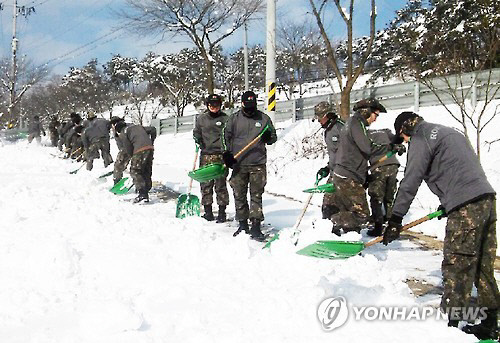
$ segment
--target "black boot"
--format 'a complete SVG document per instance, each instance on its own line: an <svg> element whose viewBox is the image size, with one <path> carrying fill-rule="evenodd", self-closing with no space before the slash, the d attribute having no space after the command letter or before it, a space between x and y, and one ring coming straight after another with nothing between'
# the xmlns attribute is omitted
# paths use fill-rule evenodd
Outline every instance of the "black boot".
<svg viewBox="0 0 500 343"><path fill-rule="evenodd" d="M342 228L335 223L334 222L332 229L332 233L340 237L341 236L343 231L342 232Z"/></svg>
<svg viewBox="0 0 500 343"><path fill-rule="evenodd" d="M205 205L204 208L204 212L205 212L203 216L201 217L208 221L213 221L215 219L213 213L212 209L212 205Z"/></svg>
<svg viewBox="0 0 500 343"><path fill-rule="evenodd" d="M375 224L374 228L367 231L367 235L373 237L381 236L383 233L383 228L382 223L375 223Z"/></svg>
<svg viewBox="0 0 500 343"><path fill-rule="evenodd" d="M240 220L239 222L239 226L237 230L233 233L233 237L235 237L243 231L248 234L250 231L247 220Z"/></svg>
<svg viewBox="0 0 500 343"><path fill-rule="evenodd" d="M497 310L495 309L493 310L487 310L485 319L481 320L480 324L476 325L467 325L462 328L462 331L468 334L474 334L477 338L481 340L485 340L489 339L494 340L498 339L499 331L498 333Z"/></svg>
<svg viewBox="0 0 500 343"><path fill-rule="evenodd" d="M225 209L226 211L226 206L219 206L218 216L217 217L216 222L219 223L224 223L226 220L226 214Z"/></svg>
<svg viewBox="0 0 500 343"><path fill-rule="evenodd" d="M261 221L258 219L252 219L252 225L250 231L251 238L258 241L262 241L265 240L266 236L262 233L261 228Z"/></svg>
<svg viewBox="0 0 500 343"><path fill-rule="evenodd" d="M149 202L149 197L148 192L143 191L139 191L139 195L135 198L133 202L136 203L145 202Z"/></svg>

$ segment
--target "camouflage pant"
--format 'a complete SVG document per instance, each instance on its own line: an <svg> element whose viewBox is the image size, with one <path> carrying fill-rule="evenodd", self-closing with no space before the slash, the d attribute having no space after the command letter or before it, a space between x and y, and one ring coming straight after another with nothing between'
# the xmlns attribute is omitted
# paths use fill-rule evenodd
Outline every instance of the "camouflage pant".
<svg viewBox="0 0 500 343"><path fill-rule="evenodd" d="M226 179L228 172L224 176L217 179L206 182L200 183L201 191L202 195L201 204L205 206L212 205L213 201L213 192L215 187L217 203L220 206L227 206L229 203L229 196L226 183ZM222 156L221 154L202 154L200 160L200 167L213 163L223 163Z"/></svg>
<svg viewBox="0 0 500 343"><path fill-rule="evenodd" d="M30 143L34 140L32 139L36 139L37 143L41 144L41 138L40 134L34 133L33 134L29 134L28 139L28 143Z"/></svg>
<svg viewBox="0 0 500 343"><path fill-rule="evenodd" d="M56 147L58 144L59 135L57 131L50 131L50 135L51 145L54 147Z"/></svg>
<svg viewBox="0 0 500 343"><path fill-rule="evenodd" d="M125 151L121 150L120 150L117 155L116 160L114 163L113 178L115 182L115 183L120 180L123 176L123 173L127 166L131 158Z"/></svg>
<svg viewBox="0 0 500 343"><path fill-rule="evenodd" d="M371 174L371 179L368 188L368 192L370 199L370 204L372 212L372 218L374 222L382 224L385 221L383 217L388 218L392 215L392 207L397 187L397 174L399 166L397 165L386 165L376 168Z"/></svg>
<svg viewBox="0 0 500 343"><path fill-rule="evenodd" d="M336 206L335 201L334 193L324 193L322 205L321 210L322 208L322 218L325 219L330 219L332 215L339 212L339 208ZM326 183L333 183L333 177L331 173Z"/></svg>
<svg viewBox="0 0 500 343"><path fill-rule="evenodd" d="M92 170L93 164L93 160L102 156L104 162L104 166L106 167L114 162L110 153L110 146L109 139L105 138L100 138L91 142L89 146L86 151L87 167L88 170Z"/></svg>
<svg viewBox="0 0 500 343"><path fill-rule="evenodd" d="M240 221L248 219L258 219L262 221L264 218L262 207L262 196L267 180L267 173L265 165L253 165L251 166L236 166L233 170L230 180L230 184L233 190L235 202L236 216L236 220ZM250 187L250 208L247 199L247 194Z"/></svg>
<svg viewBox="0 0 500 343"><path fill-rule="evenodd" d="M500 295L494 273L494 264L496 256L497 241L496 236L496 199L491 195L462 207L448 214L444 244L442 269L444 292L441 302L441 308L445 311L450 307L464 307L469 306L470 294L474 283L478 294L478 306L493 309L499 309Z"/></svg>
<svg viewBox="0 0 500 343"><path fill-rule="evenodd" d="M134 154L133 155L130 160L130 173L133 180L135 186L139 193L144 192L149 192L152 186L152 181L151 177L152 175L153 157L154 149L142 151Z"/></svg>
<svg viewBox="0 0 500 343"><path fill-rule="evenodd" d="M335 193L333 193L335 206L339 209L339 212L331 216L332 222L347 231L359 231L362 225L366 224L369 218L369 210L365 190L361 184L353 180L346 178L341 178L335 175L334 175L333 179L336 189Z"/></svg>

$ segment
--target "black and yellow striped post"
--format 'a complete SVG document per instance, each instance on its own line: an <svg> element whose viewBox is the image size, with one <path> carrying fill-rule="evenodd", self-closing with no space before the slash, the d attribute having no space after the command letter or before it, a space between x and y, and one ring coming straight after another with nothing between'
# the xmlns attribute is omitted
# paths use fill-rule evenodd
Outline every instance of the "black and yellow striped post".
<svg viewBox="0 0 500 343"><path fill-rule="evenodd" d="M276 110L276 83L271 81L268 85L268 105L267 110L269 115L273 118Z"/></svg>

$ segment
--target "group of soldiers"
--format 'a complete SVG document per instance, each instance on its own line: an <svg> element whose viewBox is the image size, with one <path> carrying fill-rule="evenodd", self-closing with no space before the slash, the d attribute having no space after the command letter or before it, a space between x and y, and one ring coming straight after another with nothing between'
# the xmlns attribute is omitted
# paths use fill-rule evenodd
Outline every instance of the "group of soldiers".
<svg viewBox="0 0 500 343"><path fill-rule="evenodd" d="M466 311L470 304L472 287L476 286L478 295L477 306L484 309L486 315L478 325L464 325L461 329L482 339L498 339L497 315L500 297L494 274L494 263L496 256L496 193L490 184L469 141L463 134L452 128L427 122L418 114L411 112L401 112L394 121L395 135L389 130L368 130L369 126L376 121L379 114L388 112L377 99L362 99L354 105L352 116L344 123L326 101L315 106L315 116L325 130L324 134L329 156L328 166L317 171L320 176L329 176L329 181L335 185L335 193L325 195L322 208L323 218L329 218L333 224L332 232L337 235L350 231L359 231L370 219L374 226L366 232L371 236L382 236L385 245L400 237L403 220L423 180L442 203L439 208L444 214L440 217L448 217L444 245L442 268L444 291L440 307L449 317L449 326L458 327L461 320L467 319ZM391 152L401 155L407 151L403 142L409 146L404 176L398 187L397 175L399 164L395 156L385 158ZM365 189L367 187L371 208L371 217Z"/></svg>
<svg viewBox="0 0 500 343"><path fill-rule="evenodd" d="M496 255L496 193L489 183L476 155L469 142L462 133L445 126L426 122L420 115L412 112L401 112L394 121L395 134L389 129L369 130L369 126L376 121L379 114L388 112L377 99L369 98L358 101L353 108L353 114L344 122L328 102L321 102L315 106L315 116L324 130L324 137L329 158L328 165L318 170L317 175L334 184L335 192L323 195L322 217L332 221L332 233L339 236L346 232L368 228L367 235L382 236L385 245L400 237L404 218L423 180L441 202L442 217L448 217L444 245L444 258L442 265L444 291L440 308L449 316L449 326L458 327L461 320L466 320L473 284L478 290L477 306L485 310L486 315L478 325L465 325L460 329L481 339L498 338L497 315L500 297L494 274L494 263ZM256 95L250 91L243 94L239 111L229 117L221 111L222 99L214 93L207 97L207 111L198 118L193 132L194 138L201 148L201 165L222 161L233 170L229 180L235 199L236 219L240 223L235 235L244 231L256 239L263 238L259 223L263 220L262 197L266 183L266 144L273 144L277 139L276 132L269 117L257 109ZM214 187L219 208L217 222L223 222L226 218L225 210L229 202L225 177L201 184L205 220L215 220L212 208ZM400 164L396 157L407 152L404 143L408 144L408 155L404 176L398 186L397 174ZM257 145L242 154L237 154L259 134L261 138ZM246 198L250 192L250 205ZM370 200L368 205L366 188Z"/></svg>
<svg viewBox="0 0 500 343"><path fill-rule="evenodd" d="M496 193L488 181L475 152L463 134L449 127L427 122L418 114L411 112L401 112L394 121L394 134L390 129L374 130L368 129L386 109L378 100L371 98L361 100L354 105L352 115L344 122L328 102L321 102L315 106L315 116L324 130L324 137L328 154L328 164L316 173L334 184L335 192L323 195L322 217L332 221L332 233L337 235L366 228L369 236L382 236L385 245L399 238L403 220L422 182L439 198L443 217L447 217L442 266L444 292L441 303L442 310L449 315L448 326L457 327L482 339L498 339L497 315L500 297L494 271L497 244L496 235ZM241 109L229 116L222 111L222 98L214 93L206 98L206 111L198 116L193 133L194 140L201 149L200 167L212 163L223 163L232 170L229 183L233 191L235 206L235 218L239 224L235 236L244 231L256 240L266 239L260 227L263 220L262 196L267 180L267 146L278 141L276 131L269 116L257 109L257 95L250 90L241 96ZM77 113L72 113L68 122L58 124L54 118L49 125L51 141L65 151L69 157L86 159L87 169L92 170L92 160L102 155L106 167L113 162L109 150L110 129L119 148L113 173L115 183L121 179L130 160L130 172L138 193L135 202L148 201L148 193L151 188L151 177L156 130L152 127L128 124L121 118L113 117L108 120L89 114L84 122ZM203 218L209 221L225 222L229 196L226 185L228 172L223 177L201 184ZM469 307L473 284L477 289L477 307L486 309L486 314L478 325L458 325L467 315L463 312ZM408 150L404 177L398 184L397 175L400 164L394 153L400 155L406 152L406 145ZM40 125L34 120L30 141L40 136ZM215 189L218 211L216 218L212 207Z"/></svg>
<svg viewBox="0 0 500 343"><path fill-rule="evenodd" d="M116 116L111 117L110 120L99 118L92 112L88 113L85 120L78 113L72 112L67 121L60 122L55 115L51 117L48 127L52 146L56 146L65 153L64 157L85 162L87 171L93 170L93 161L102 157L105 169L114 162L110 152L110 130L119 150L113 166L113 179L116 185L123 177L123 173L130 162L130 174L138 194L134 202L149 202L149 192L152 187L152 169L154 148L153 144L156 137L156 129L152 127L126 123L124 119ZM40 133L46 134L40 122L38 116L34 116L29 128L29 143L35 138L40 142Z"/></svg>

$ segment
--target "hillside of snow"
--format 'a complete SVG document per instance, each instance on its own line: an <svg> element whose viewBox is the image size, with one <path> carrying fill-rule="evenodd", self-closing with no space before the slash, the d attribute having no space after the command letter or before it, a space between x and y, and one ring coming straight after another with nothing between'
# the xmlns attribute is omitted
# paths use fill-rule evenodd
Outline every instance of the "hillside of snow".
<svg viewBox="0 0 500 343"><path fill-rule="evenodd" d="M0 179L2 183L0 245L0 342L18 343L73 342L133 343L180 342L324 342L328 341L395 342L477 342L475 338L447 326L445 320L433 319L404 321L356 320L352 313L345 325L332 331L324 331L317 316L318 305L327 297L343 296L351 306L439 306L440 296L432 293L417 298L404 281L417 280L440 287L442 252L422 249L407 240L399 240L386 247L379 244L366 249L361 255L343 260L326 260L297 255L297 250L319 239L370 240L365 234L350 233L339 238L330 234L331 222L320 219L321 195L315 195L302 222L298 245L294 246L288 237L308 195L301 191L314 185L316 170L325 165L328 158L305 159L300 156L304 137L318 131L318 122L278 123L278 142L269 149L268 182L264 196L265 222L282 231L281 237L268 250L242 234L234 238L235 223L218 224L195 217L175 219L175 201L154 201L148 205L135 205L129 202L136 194L117 196L107 191L112 185L111 177L98 179L105 171L100 160L94 161L94 171L88 172L83 168L75 175L69 174L81 165L57 158L57 149L23 141L14 144L0 143ZM186 173L192 168L195 147L190 133L161 136L156 140L153 179L181 193L186 193L189 180ZM423 185L403 222L408 222L434 211L440 203ZM493 145L491 151L483 150L483 166L494 189L500 189L498 146ZM445 221L432 220L414 229L443 239ZM420 112L427 121L452 125L451 120L438 108L422 108ZM399 111L381 115L373 127L391 127ZM195 183L191 193L200 196L199 186ZM229 216L234 217L234 203L231 198ZM112 141L112 154L116 157L116 146ZM493 137L494 131L485 133L485 137Z"/></svg>

